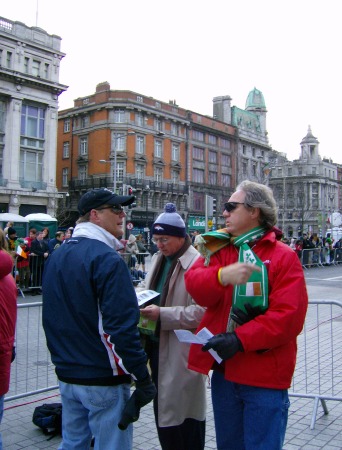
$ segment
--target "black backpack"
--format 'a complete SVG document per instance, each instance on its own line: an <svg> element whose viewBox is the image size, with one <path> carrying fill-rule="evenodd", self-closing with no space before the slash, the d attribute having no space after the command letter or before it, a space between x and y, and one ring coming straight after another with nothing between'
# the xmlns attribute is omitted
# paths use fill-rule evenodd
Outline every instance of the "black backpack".
<svg viewBox="0 0 342 450"><path fill-rule="evenodd" d="M51 437L61 434L62 426L62 403L50 403L48 404L44 404L35 408L32 419L33 423L41 429L45 435L52 435Z"/></svg>

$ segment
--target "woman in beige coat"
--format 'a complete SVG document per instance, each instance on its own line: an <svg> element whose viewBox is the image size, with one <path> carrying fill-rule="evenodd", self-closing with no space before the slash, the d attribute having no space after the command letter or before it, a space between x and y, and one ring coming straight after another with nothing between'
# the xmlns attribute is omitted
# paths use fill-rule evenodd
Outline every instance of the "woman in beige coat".
<svg viewBox="0 0 342 450"><path fill-rule="evenodd" d="M199 253L191 244L191 240L186 233L184 221L177 213L174 204L167 204L164 213L159 216L153 226L152 231L154 240L160 251L152 257L152 264L145 281L145 287L156 291L160 293L156 303L148 306L141 311L142 316L151 320L155 321L156 327L154 334L144 334L144 338L152 372L152 377L157 387L157 396L154 403L154 410L159 439L163 450L203 450L205 441L206 387L206 377L187 369L189 345L178 341L174 329L186 329L195 331L204 313L204 309L196 305L185 289L184 278L184 273L195 261L199 257Z"/></svg>

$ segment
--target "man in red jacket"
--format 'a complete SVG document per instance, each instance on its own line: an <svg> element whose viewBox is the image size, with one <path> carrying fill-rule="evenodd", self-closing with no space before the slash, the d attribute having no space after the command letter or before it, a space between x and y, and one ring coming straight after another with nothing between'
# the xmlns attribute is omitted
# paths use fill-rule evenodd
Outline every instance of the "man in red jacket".
<svg viewBox="0 0 342 450"><path fill-rule="evenodd" d="M4 400L4 395L9 391L10 371L10 366L14 354L13 350L17 309L17 291L16 284L12 275L13 263L13 259L2 245L4 241L3 233L0 229L0 424L3 416ZM2 442L0 433L0 450L2 449Z"/></svg>
<svg viewBox="0 0 342 450"><path fill-rule="evenodd" d="M295 252L279 240L281 233L275 226L277 219L277 208L272 192L267 186L249 181L243 181L225 204L223 215L226 221L226 228L220 232L213 232L202 235L198 249L205 258L199 258L185 275L186 289L199 305L207 308L198 330L206 327L214 336L202 347L193 343L189 357L189 368L202 373L208 373L212 369L212 397L215 422L217 446L219 450L252 450L264 449L281 450L284 441L289 407L288 389L294 372L297 348L296 339L304 324L308 300L303 270ZM211 354L213 349L223 361L218 363Z"/></svg>

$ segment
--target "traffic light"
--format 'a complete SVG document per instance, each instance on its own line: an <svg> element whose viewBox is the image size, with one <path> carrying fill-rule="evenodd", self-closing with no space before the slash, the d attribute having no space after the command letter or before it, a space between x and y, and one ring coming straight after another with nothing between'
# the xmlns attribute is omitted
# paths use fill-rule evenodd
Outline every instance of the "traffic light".
<svg viewBox="0 0 342 450"><path fill-rule="evenodd" d="M217 205L216 201L217 202L215 198L212 198L212 215L214 216L216 214L217 210Z"/></svg>
<svg viewBox="0 0 342 450"><path fill-rule="evenodd" d="M136 191L137 190L132 187L133 186L127 185L127 195L132 196L133 196ZM129 205L128 208L131 209L136 207L137 205L137 203L135 201Z"/></svg>

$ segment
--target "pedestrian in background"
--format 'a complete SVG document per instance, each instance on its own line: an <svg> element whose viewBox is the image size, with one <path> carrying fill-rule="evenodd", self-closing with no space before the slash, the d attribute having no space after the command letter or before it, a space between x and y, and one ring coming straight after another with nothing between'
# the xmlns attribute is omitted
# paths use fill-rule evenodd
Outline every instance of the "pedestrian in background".
<svg viewBox="0 0 342 450"><path fill-rule="evenodd" d="M15 330L17 311L17 289L16 284L12 275L13 267L13 260L10 254L9 254L4 232L0 228L0 425L2 420L4 408L4 395L9 391L10 373L10 366L15 356L14 345ZM2 450L2 439L0 434L0 450Z"/></svg>
<svg viewBox="0 0 342 450"><path fill-rule="evenodd" d="M151 401L155 394L155 387L152 382L146 365L147 357L141 345L138 329L139 311L137 299L127 265L116 250L119 243L117 238L123 235L125 213L123 208L135 200L135 196L119 196L107 189L94 189L83 195L78 204L80 216L71 239L61 246L47 262L43 282L43 324L52 360L58 377L63 408L62 425L63 441L60 449L88 449L93 435L96 450L130 450L132 445L133 426L129 423L139 418L139 408ZM132 377L135 381L136 389L130 398L130 388Z"/></svg>
<svg viewBox="0 0 342 450"><path fill-rule="evenodd" d="M141 315L155 323L155 330L153 334L150 330L141 329L152 372L152 378L157 386L157 395L154 401L154 413L160 442L163 450L203 450L205 443L206 385L206 377L187 368L189 345L178 341L174 330L185 329L194 331L198 325L204 313L204 309L196 304L186 291L184 283L184 274L200 255L191 244L191 239L186 233L185 223L177 212L174 204L168 203L165 207L165 212L160 215L152 226L153 240L160 251L152 257L152 263L147 275L145 287L156 291L160 293L155 304L150 305L141 310Z"/></svg>
<svg viewBox="0 0 342 450"><path fill-rule="evenodd" d="M277 221L277 208L271 189L264 185L244 180L224 205L225 230L204 234L200 250L203 254L185 274L186 288L198 304L207 308L198 330L207 327L214 336L202 348L198 345L191 345L189 363L190 369L206 374L213 368L211 387L218 450L282 449L287 425L289 402L288 392L294 371L296 356L296 338L303 328L308 300L303 270L297 256L289 246L279 241L282 232L274 227ZM219 364L208 350L215 350L223 361Z"/></svg>

